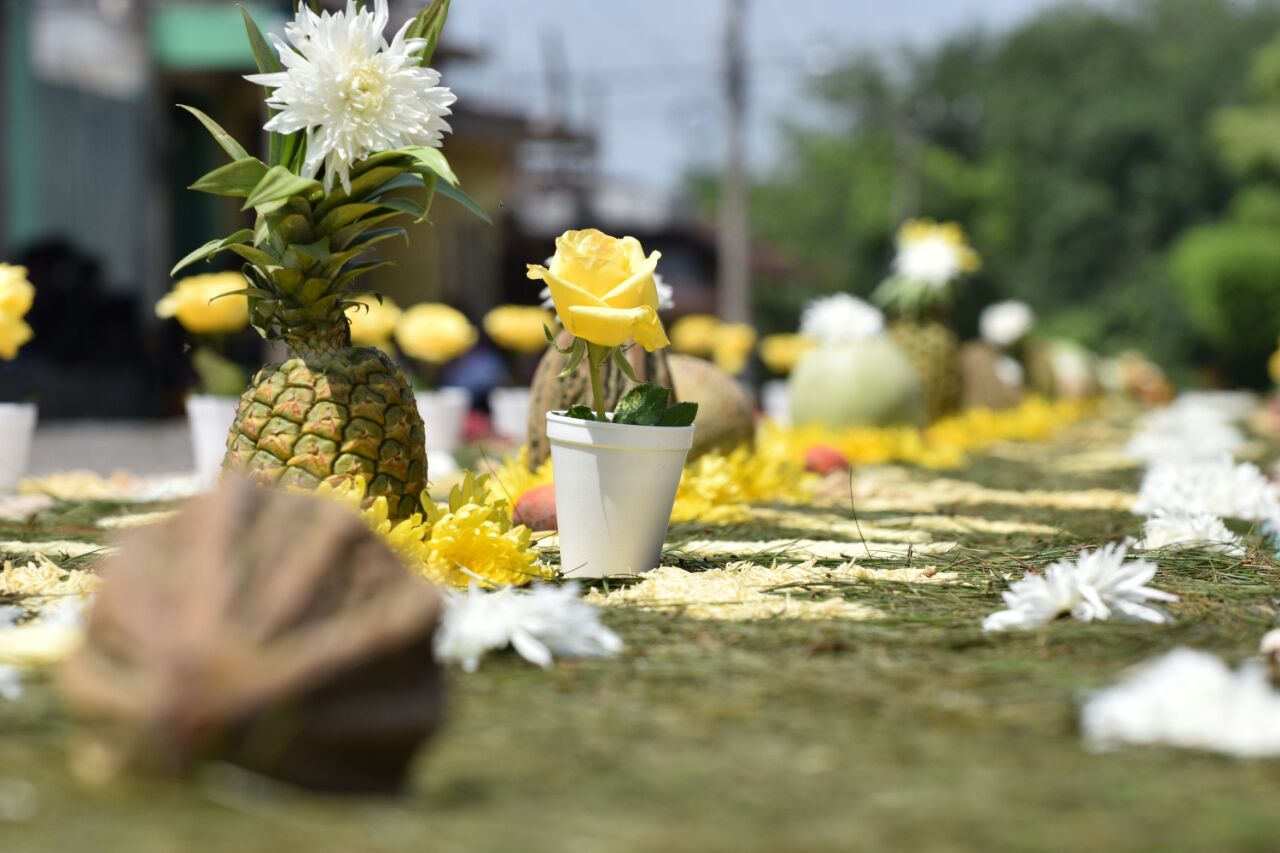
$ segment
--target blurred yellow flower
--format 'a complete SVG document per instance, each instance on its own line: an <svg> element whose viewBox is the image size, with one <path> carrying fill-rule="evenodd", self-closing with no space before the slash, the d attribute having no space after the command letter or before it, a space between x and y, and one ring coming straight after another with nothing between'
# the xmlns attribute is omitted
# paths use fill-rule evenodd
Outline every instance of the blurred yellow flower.
<svg viewBox="0 0 1280 853"><path fill-rule="evenodd" d="M190 334L225 334L240 331L248 324L248 303L245 295L225 296L247 286L244 276L239 271L198 275L181 279L156 305L156 315L161 318L175 318Z"/></svg>
<svg viewBox="0 0 1280 853"><path fill-rule="evenodd" d="M650 352L670 344L658 316L659 299L654 274L660 254L656 251L646 257L639 241L632 237L615 238L594 229L567 231L556 240L556 252L549 269L540 265L528 264L528 279L546 281L562 324L569 333L590 343L606 347L618 347L633 339Z"/></svg>
<svg viewBox="0 0 1280 853"><path fill-rule="evenodd" d="M354 344L363 346L382 347L389 343L402 313L399 307L389 297L382 297L380 302L376 296L366 294L354 298L352 302L357 304L347 306L346 312L350 325L351 339Z"/></svg>
<svg viewBox="0 0 1280 853"><path fill-rule="evenodd" d="M721 325L720 319L714 315L704 314L690 314L679 319L672 325L671 334L673 348L679 352L704 357L712 355L714 348L716 331Z"/></svg>
<svg viewBox="0 0 1280 853"><path fill-rule="evenodd" d="M33 305L35 290L27 276L28 270L24 267L0 263L0 313L18 319L23 318Z"/></svg>
<svg viewBox="0 0 1280 853"><path fill-rule="evenodd" d="M438 303L423 303L414 306L403 312L395 331L395 339L401 350L410 357L434 364L445 364L470 350L478 339L478 331L463 314L450 306Z"/></svg>
<svg viewBox="0 0 1280 853"><path fill-rule="evenodd" d="M20 348L32 338L33 334L29 325L23 320L8 314L0 313L0 358L9 361L15 359Z"/></svg>
<svg viewBox="0 0 1280 853"><path fill-rule="evenodd" d="M712 355L716 365L730 375L736 376L744 370L757 339L757 332L752 326L745 324L721 324L714 332Z"/></svg>
<svg viewBox="0 0 1280 853"><path fill-rule="evenodd" d="M1270 357L1268 363L1268 369L1270 377L1275 384L1280 385L1280 344L1277 349Z"/></svg>
<svg viewBox="0 0 1280 853"><path fill-rule="evenodd" d="M548 345L544 329L550 326L553 318L550 312L538 306L502 305L488 312L483 321L484 330L497 345L505 350L521 353L536 353L545 349Z"/></svg>
<svg viewBox="0 0 1280 853"><path fill-rule="evenodd" d="M803 356L811 350L816 343L814 339L805 335L792 333L781 333L767 336L761 341L760 350L761 358L770 371L779 375L787 375L793 370Z"/></svg>

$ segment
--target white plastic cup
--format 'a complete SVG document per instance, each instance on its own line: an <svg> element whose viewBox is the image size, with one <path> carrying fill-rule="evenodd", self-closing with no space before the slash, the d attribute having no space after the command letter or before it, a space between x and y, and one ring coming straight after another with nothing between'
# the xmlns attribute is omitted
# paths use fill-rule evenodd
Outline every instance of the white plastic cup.
<svg viewBox="0 0 1280 853"><path fill-rule="evenodd" d="M693 443L695 426L675 427L619 425L568 418L561 412L547 413L547 431L553 463L562 573L568 577L601 577L638 574L658 567L686 457Z"/></svg>
<svg viewBox="0 0 1280 853"><path fill-rule="evenodd" d="M528 429L529 409L532 395L529 388L499 388L492 389L489 395L489 402L493 429L496 434L521 445L528 439Z"/></svg>
<svg viewBox="0 0 1280 853"><path fill-rule="evenodd" d="M0 492L13 492L26 471L34 431L37 419L37 406L32 403L0 403Z"/></svg>
<svg viewBox="0 0 1280 853"><path fill-rule="evenodd" d="M415 392L419 412L423 420L428 450L450 453L461 443L467 415L470 409L471 397L466 389L446 386L433 391Z"/></svg>
<svg viewBox="0 0 1280 853"><path fill-rule="evenodd" d="M785 380L771 380L764 383L761 389L761 400L762 408L767 418L780 425L789 425L791 421L790 398L789 383Z"/></svg>
<svg viewBox="0 0 1280 853"><path fill-rule="evenodd" d="M195 471L203 478L215 478L219 475L227 450L228 437L238 409L239 398L231 396L192 394L186 398L186 409L194 455Z"/></svg>

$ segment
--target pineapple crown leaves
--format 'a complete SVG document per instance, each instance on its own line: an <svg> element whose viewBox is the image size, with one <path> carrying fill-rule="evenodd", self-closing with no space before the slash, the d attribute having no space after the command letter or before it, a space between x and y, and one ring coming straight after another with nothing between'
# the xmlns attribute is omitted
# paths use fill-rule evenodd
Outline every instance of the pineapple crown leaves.
<svg viewBox="0 0 1280 853"><path fill-rule="evenodd" d="M279 337L281 329L335 322L358 291L352 287L358 278L391 262L361 257L379 243L396 237L408 237L407 230L389 220L408 215L416 222L427 220L432 198L438 194L457 202L488 223L487 213L458 186L458 179L441 150L425 147L410 147L374 154L353 167L350 192L338 188L326 194L320 182L298 174L306 155L306 133L270 134L267 163L253 156L213 119L196 108L184 106L206 129L231 160L198 179L190 189L244 200L242 210L256 212L255 226L206 243L180 260L170 274L229 250L245 261L245 274L253 284L241 292L249 297L252 323L267 338ZM427 40L421 62L428 63L434 51L449 7L448 0L436 0L416 17L409 35ZM246 10L242 10L256 64L263 74L280 70L280 61ZM426 193L423 202L403 194L408 189Z"/></svg>
<svg viewBox="0 0 1280 853"><path fill-rule="evenodd" d="M953 283L948 283L941 286L895 274L882 282L871 295L871 300L878 306L890 314L898 317L917 318L933 313L944 311L950 306L954 295Z"/></svg>

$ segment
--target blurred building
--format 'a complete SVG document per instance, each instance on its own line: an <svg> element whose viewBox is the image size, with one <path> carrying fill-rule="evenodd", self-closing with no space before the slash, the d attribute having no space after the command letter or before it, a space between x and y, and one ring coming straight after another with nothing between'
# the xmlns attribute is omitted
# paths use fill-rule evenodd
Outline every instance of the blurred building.
<svg viewBox="0 0 1280 853"><path fill-rule="evenodd" d="M174 105L189 104L210 114L242 142L262 138L262 91L242 80L254 68L237 3L150 0L0 0L0 94L0 259L28 265L39 293L31 321L38 334L16 363L0 367L0 393L5 399L39 395L43 416L137 416L176 410L187 377L181 332L155 319L152 305L170 287L169 268L190 249L249 224L235 202L184 189L225 157L197 122ZM385 251L397 264L369 282L404 305L426 300L447 300L475 316L511 295L509 249L515 230L508 199L526 181L523 165L541 157L590 164L596 145L590 135L470 99L462 92L445 150L464 187L495 217L492 228L442 198L433 206L431 226L415 229L412 243ZM291 12L290 2L246 2L262 29L279 32ZM436 57L447 78L452 64L485 61L480 51L444 44ZM241 344L246 361L256 357L257 346L249 335Z"/></svg>

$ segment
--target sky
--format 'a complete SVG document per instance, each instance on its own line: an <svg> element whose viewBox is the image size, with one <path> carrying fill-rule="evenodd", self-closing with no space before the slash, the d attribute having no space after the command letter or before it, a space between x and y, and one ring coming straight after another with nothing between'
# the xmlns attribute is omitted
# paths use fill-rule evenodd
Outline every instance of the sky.
<svg viewBox="0 0 1280 853"><path fill-rule="evenodd" d="M547 116L559 105L559 114L600 135L602 172L611 177L658 188L672 188L691 165L714 166L720 158L722 30L725 0L455 0L447 29L453 42L486 51L484 61L456 67L449 82L464 97ZM749 143L752 168L765 170L778 151L772 130L802 99L806 79L853 49L889 49L906 44L926 45L956 31L976 26L998 30L1014 25L1038 10L1062 0L747 0L751 105ZM562 68L568 81L565 98L552 99L548 69Z"/></svg>

